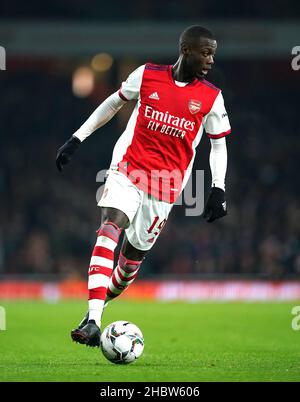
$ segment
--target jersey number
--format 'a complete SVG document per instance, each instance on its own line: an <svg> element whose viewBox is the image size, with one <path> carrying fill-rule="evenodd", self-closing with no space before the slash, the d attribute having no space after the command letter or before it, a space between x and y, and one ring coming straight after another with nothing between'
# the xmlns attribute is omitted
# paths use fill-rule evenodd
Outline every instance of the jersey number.
<svg viewBox="0 0 300 402"><path fill-rule="evenodd" d="M152 233L156 236L160 233L164 226L166 222L166 219L164 219L158 224L159 217L157 216L156 215L151 225L148 230L147 229L148 234ZM155 232L152 231L155 230Z"/></svg>

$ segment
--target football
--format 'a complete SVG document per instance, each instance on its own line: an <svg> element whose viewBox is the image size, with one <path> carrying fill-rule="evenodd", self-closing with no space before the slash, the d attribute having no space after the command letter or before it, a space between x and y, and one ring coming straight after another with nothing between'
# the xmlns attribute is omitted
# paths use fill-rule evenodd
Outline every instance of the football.
<svg viewBox="0 0 300 402"><path fill-rule="evenodd" d="M118 364L127 364L132 362L139 358L142 354L144 349L144 339L141 330L133 323L126 321L115 321L106 327L101 335L100 344L103 354L110 362Z"/></svg>

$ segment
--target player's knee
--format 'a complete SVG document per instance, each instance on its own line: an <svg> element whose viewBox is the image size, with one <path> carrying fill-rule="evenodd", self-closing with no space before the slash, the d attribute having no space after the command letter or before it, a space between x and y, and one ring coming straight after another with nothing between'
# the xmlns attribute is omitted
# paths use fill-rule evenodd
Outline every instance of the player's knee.
<svg viewBox="0 0 300 402"><path fill-rule="evenodd" d="M129 220L125 213L120 210L113 208L102 208L102 224L109 222L110 222L116 225L121 229L126 229L129 225Z"/></svg>
<svg viewBox="0 0 300 402"><path fill-rule="evenodd" d="M122 255L126 257L127 259L137 261L142 261L145 257L148 251L145 251L137 249L131 245L126 236L125 238L122 247L121 251Z"/></svg>

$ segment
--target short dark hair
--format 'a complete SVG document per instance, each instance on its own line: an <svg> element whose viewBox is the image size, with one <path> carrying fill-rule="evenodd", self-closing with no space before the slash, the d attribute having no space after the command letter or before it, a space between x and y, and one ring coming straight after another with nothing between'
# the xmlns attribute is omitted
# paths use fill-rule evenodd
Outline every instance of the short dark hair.
<svg viewBox="0 0 300 402"><path fill-rule="evenodd" d="M190 26L183 31L180 36L179 40L179 44L181 47L181 44L185 43L189 44L193 44L194 40L199 38L201 37L202 38L215 39L215 38L211 31L201 26L197 25L192 25L194 26Z"/></svg>

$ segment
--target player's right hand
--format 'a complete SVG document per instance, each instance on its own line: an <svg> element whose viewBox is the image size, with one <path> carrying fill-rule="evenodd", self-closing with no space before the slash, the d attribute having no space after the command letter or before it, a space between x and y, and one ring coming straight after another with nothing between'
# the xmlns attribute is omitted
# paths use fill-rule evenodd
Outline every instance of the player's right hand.
<svg viewBox="0 0 300 402"><path fill-rule="evenodd" d="M71 159L72 156L75 152L81 143L81 142L77 137L73 136L63 145L63 146L59 148L57 153L56 160L56 165L59 171L61 172L63 168L63 166L67 164Z"/></svg>

